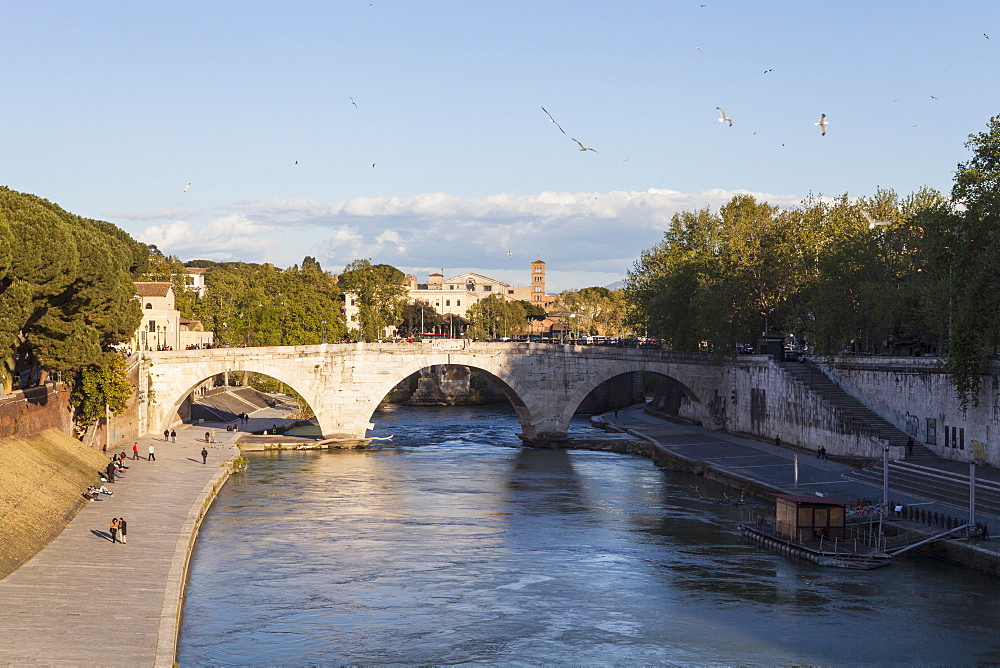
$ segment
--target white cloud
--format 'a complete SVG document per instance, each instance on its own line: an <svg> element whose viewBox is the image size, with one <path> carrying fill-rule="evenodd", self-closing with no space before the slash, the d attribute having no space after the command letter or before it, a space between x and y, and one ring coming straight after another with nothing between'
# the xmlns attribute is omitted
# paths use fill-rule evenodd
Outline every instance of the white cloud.
<svg viewBox="0 0 1000 668"><path fill-rule="evenodd" d="M257 254L264 243L264 235L271 227L261 222L254 221L240 213L232 213L212 219L199 228L184 219L161 225L147 227L135 236L144 243L156 245L165 254L187 257L191 255L211 259L246 259L245 253Z"/></svg>
<svg viewBox="0 0 1000 668"><path fill-rule="evenodd" d="M327 202L311 199L278 199L240 203L231 214L211 220L200 228L182 220L147 228L138 237L186 260L196 257L272 262L284 267L300 261L305 254L317 257L326 269L337 271L353 259L366 258L403 267L470 268L499 277L505 272L518 277L533 259L548 261L553 281L572 280L574 284L550 286L550 290L610 283L624 276L636 257L659 240L674 212L709 207L715 209L738 194L747 194L786 208L800 203L799 196L716 189L691 194L662 188L641 191L581 192L545 192L528 195L499 194L478 198L462 198L440 192L404 197L373 197Z"/></svg>

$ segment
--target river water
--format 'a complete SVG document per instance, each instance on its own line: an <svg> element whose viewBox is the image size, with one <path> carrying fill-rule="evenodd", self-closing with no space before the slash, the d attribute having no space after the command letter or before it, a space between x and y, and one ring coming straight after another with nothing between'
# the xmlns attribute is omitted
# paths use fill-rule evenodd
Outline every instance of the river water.
<svg viewBox="0 0 1000 668"><path fill-rule="evenodd" d="M1000 664L998 581L923 558L901 559L886 569L854 573L793 561L745 543L734 529L744 510L701 499L692 484L708 497L721 497L723 491L689 475L659 472L647 459L599 452L520 449L513 412L489 408L402 408L376 415L377 435L394 435L382 450L290 452L250 455L250 469L228 481L206 518L192 559L178 653L179 665L480 664L785 664L836 665L881 664Z"/></svg>

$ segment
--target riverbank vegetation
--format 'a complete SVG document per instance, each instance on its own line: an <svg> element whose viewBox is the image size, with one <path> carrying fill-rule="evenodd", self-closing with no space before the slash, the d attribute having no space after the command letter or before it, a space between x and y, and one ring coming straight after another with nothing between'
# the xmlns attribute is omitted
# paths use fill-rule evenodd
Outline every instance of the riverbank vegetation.
<svg viewBox="0 0 1000 668"><path fill-rule="evenodd" d="M736 196L715 212L705 209L675 214L661 243L643 252L628 275L627 291L633 324L678 350L708 349L725 353L735 352L764 332L792 334L820 353L948 354L956 388L963 402L974 401L984 369L996 356L1000 342L1000 276L996 269L1000 255L1000 115L990 120L988 131L970 136L967 146L974 156L958 167L950 199L928 187L905 197L881 188L872 197L809 197L798 208L782 210L745 194Z"/></svg>
<svg viewBox="0 0 1000 668"><path fill-rule="evenodd" d="M119 380L124 378L120 357L111 347L130 339L142 318L133 283L148 271L148 249L111 223L79 217L42 198L0 187L0 377L5 395L17 386L32 386L45 381L54 372L78 386L88 383L103 392L89 398L83 414L117 409L113 385L102 382L107 375L121 372ZM74 404L81 409L81 392L74 393Z"/></svg>

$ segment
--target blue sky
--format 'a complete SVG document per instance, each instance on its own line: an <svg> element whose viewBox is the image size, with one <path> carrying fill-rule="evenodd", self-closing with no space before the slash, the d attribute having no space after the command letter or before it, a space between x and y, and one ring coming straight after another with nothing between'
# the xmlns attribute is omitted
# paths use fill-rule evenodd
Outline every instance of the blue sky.
<svg viewBox="0 0 1000 668"><path fill-rule="evenodd" d="M744 190L789 207L810 193L871 195L879 185L905 194L925 185L948 191L967 138L1000 111L1000 89L993 80L1000 56L1000 2L627 2L394 2L36 2L0 0L0 184L51 199L76 214L112 221L137 238L179 257L293 264L310 254L334 272L358 256L393 264L420 277L443 267L448 275L471 269L515 284L528 282L528 262L540 257L549 263L549 292L619 280L642 250L656 244L674 211L718 205ZM831 123L824 138L814 124L823 112ZM716 106L725 108L735 125L718 123ZM547 122L544 105L568 134ZM579 151L573 137L598 151Z"/></svg>

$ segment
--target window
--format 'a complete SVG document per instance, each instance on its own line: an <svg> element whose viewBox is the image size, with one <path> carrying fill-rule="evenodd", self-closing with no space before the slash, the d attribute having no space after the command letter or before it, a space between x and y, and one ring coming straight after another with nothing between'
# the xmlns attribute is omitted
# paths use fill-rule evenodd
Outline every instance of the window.
<svg viewBox="0 0 1000 668"><path fill-rule="evenodd" d="M449 299L450 300L446 300L445 304L446 306L450 306L451 304L451 300Z"/></svg>
<svg viewBox="0 0 1000 668"><path fill-rule="evenodd" d="M156 321L151 319L148 323L148 331L151 332L155 332L156 330Z"/></svg>
<svg viewBox="0 0 1000 668"><path fill-rule="evenodd" d="M936 419L927 418L925 419L926 435L926 443L932 445L936 445Z"/></svg>
<svg viewBox="0 0 1000 668"><path fill-rule="evenodd" d="M946 448L950 447L949 428L947 425L943 425L944 435L944 447Z"/></svg>
<svg viewBox="0 0 1000 668"><path fill-rule="evenodd" d="M461 306L461 302L460 300L456 300L456 306Z"/></svg>
<svg viewBox="0 0 1000 668"><path fill-rule="evenodd" d="M543 272L543 268L539 266L534 268L534 273L541 273Z"/></svg>
<svg viewBox="0 0 1000 668"><path fill-rule="evenodd" d="M958 438L959 449L964 450L964 428L959 428L959 440Z"/></svg>
<svg viewBox="0 0 1000 668"><path fill-rule="evenodd" d="M356 300L352 298L350 301L350 305L353 306L355 306L356 302Z"/></svg>
<svg viewBox="0 0 1000 668"><path fill-rule="evenodd" d="M455 288L456 287L452 284L449 284L449 288L450 290L454 290Z"/></svg>
<svg viewBox="0 0 1000 668"><path fill-rule="evenodd" d="M145 306L146 309L150 309L151 310L153 308L151 303L147 303Z"/></svg>
<svg viewBox="0 0 1000 668"><path fill-rule="evenodd" d="M538 286L534 287L534 292L539 293L537 292L542 292L542 287Z"/></svg>
<svg viewBox="0 0 1000 668"><path fill-rule="evenodd" d="M483 287L482 285L482 289L484 292L488 292L492 291L492 285L484 285Z"/></svg>
<svg viewBox="0 0 1000 668"><path fill-rule="evenodd" d="M534 279L535 282L541 282L543 281L543 277L539 276L534 277Z"/></svg>

